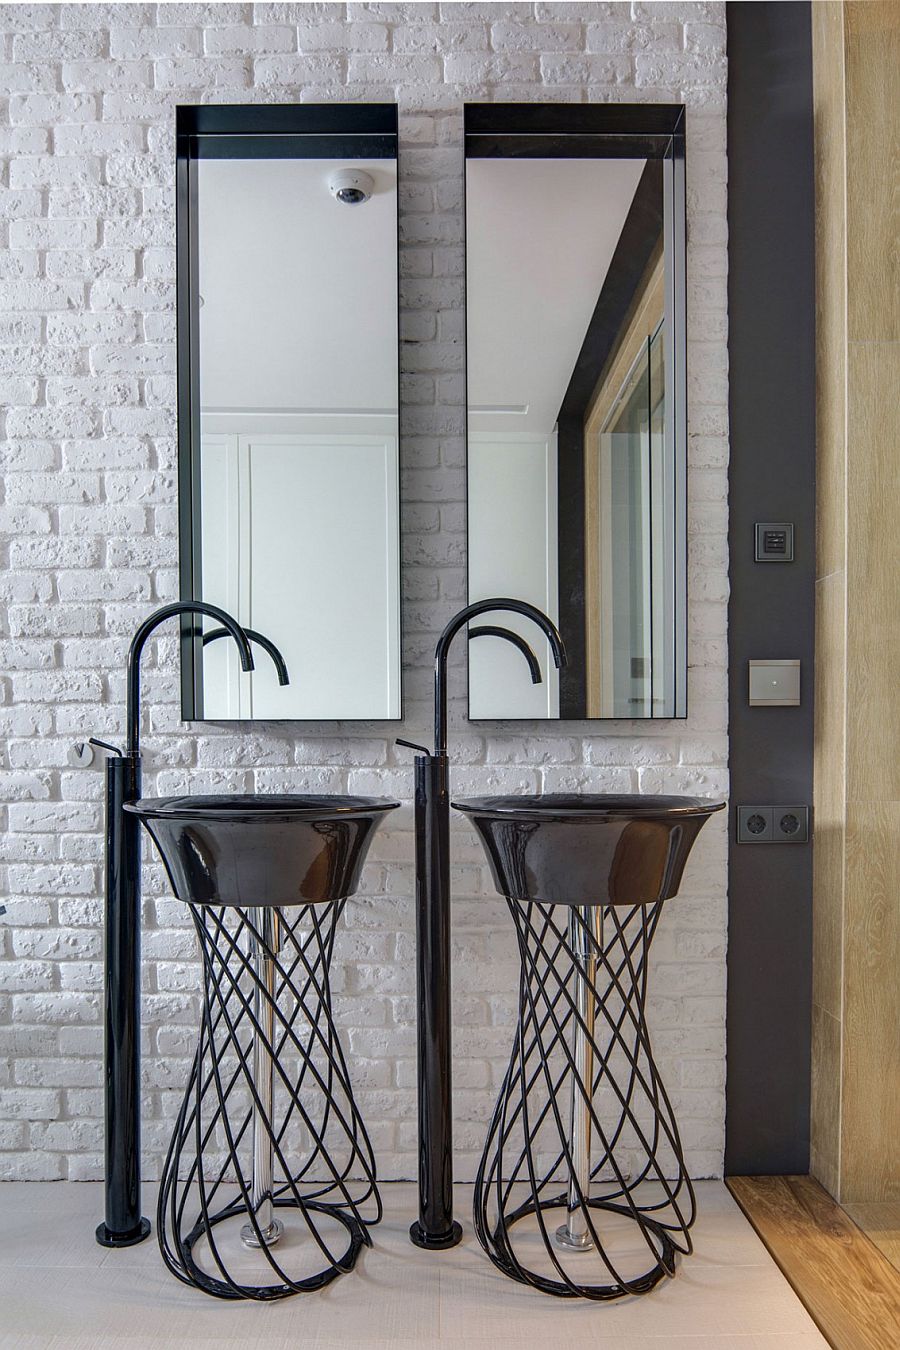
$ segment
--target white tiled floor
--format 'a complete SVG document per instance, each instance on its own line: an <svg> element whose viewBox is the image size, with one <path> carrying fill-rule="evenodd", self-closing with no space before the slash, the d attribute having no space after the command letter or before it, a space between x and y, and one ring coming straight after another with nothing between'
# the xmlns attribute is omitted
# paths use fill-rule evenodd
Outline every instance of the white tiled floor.
<svg viewBox="0 0 900 1350"><path fill-rule="evenodd" d="M178 1284L163 1267L154 1237L138 1247L108 1252L95 1244L92 1231L102 1215L102 1190L98 1185L11 1183L0 1186L0 1347L4 1350L144 1350L182 1350L196 1343L215 1343L216 1350L475 1350L688 1350L814 1350L827 1344L720 1182L698 1185L699 1217L695 1228L696 1254L681 1264L677 1276L643 1298L598 1305L549 1298L510 1281L492 1267L476 1243L468 1221L464 1243L450 1252L428 1254L411 1246L406 1235L416 1204L412 1185L385 1184L386 1219L374 1230L375 1248L364 1253L355 1271L319 1293L294 1297L271 1305L221 1302ZM470 1189L459 1187L458 1214L465 1222L470 1204Z"/></svg>

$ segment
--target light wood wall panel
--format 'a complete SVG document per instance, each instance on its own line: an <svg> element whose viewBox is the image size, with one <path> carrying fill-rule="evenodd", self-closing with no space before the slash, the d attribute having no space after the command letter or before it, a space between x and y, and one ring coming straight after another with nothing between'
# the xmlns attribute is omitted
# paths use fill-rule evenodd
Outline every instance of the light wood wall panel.
<svg viewBox="0 0 900 1350"><path fill-rule="evenodd" d="M846 154L844 36L844 7L840 0L826 0L812 7L816 219L816 423L817 455L814 785L813 985L810 1170L835 1197L840 1191L841 1044L843 1007L843 939L845 782L846 618L845 520L846 512Z"/></svg>
<svg viewBox="0 0 900 1350"><path fill-rule="evenodd" d="M844 4L829 0L813 6L817 216L817 579L812 1170L838 1199L859 1202L900 1200L900 698L900 293L900 0L871 0Z"/></svg>
<svg viewBox="0 0 900 1350"><path fill-rule="evenodd" d="M817 401L816 415L817 465L816 575L818 579L844 569L845 544L847 269L845 86L843 4L836 0L825 0L812 6L816 220L816 331Z"/></svg>
<svg viewBox="0 0 900 1350"><path fill-rule="evenodd" d="M845 55L847 102L848 306L848 337L850 341L900 341L900 183L898 179L898 156L900 152L900 123L897 86L900 81L900 3L896 0L858 0L845 5Z"/></svg>

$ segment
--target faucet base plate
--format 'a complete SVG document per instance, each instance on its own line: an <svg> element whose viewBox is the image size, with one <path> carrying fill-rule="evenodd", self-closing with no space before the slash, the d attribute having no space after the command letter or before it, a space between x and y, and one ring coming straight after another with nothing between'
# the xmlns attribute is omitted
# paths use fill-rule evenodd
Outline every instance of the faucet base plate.
<svg viewBox="0 0 900 1350"><path fill-rule="evenodd" d="M555 1235L557 1245L571 1251L586 1252L595 1249L593 1240L588 1230L581 1234L573 1233L567 1223L557 1228Z"/></svg>
<svg viewBox="0 0 900 1350"><path fill-rule="evenodd" d="M449 1234L435 1236L428 1234L420 1222L416 1221L410 1226L409 1235L412 1244L427 1250L442 1250L454 1247L461 1241L463 1231L459 1222L453 1220Z"/></svg>
<svg viewBox="0 0 900 1350"><path fill-rule="evenodd" d="M277 1219L273 1218L270 1224L260 1230L261 1241L252 1225L248 1223L242 1226L240 1234L241 1241L245 1247L258 1250L263 1246L270 1247L276 1244L282 1236L284 1231L284 1225Z"/></svg>
<svg viewBox="0 0 900 1350"><path fill-rule="evenodd" d="M150 1221L146 1218L142 1217L137 1229L124 1233L114 1232L108 1228L105 1222L100 1224L95 1231L96 1240L99 1245L110 1248L128 1247L142 1242L149 1236L151 1229Z"/></svg>

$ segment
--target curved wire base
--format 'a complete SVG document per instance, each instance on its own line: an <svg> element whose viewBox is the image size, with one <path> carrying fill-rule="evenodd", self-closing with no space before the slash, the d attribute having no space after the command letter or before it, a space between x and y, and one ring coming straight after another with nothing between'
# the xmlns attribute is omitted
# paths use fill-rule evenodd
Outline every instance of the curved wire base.
<svg viewBox="0 0 900 1350"><path fill-rule="evenodd" d="M382 1217L372 1147L353 1097L346 1061L332 1016L329 969L342 902L290 909L189 906L200 945L204 975L204 999L199 1040L189 1080L163 1170L158 1202L158 1237L165 1265L180 1280L219 1298L269 1300L321 1288L353 1267L363 1246L372 1244L367 1228Z"/></svg>
<svg viewBox="0 0 900 1350"><path fill-rule="evenodd" d="M310 1292L323 1288L340 1275L352 1269L363 1246L371 1244L371 1240L364 1226L334 1206L308 1201L303 1209L329 1215L345 1226L349 1234L349 1243L343 1255L331 1265L309 1277L295 1279L287 1283L262 1286L240 1286L240 1293L235 1293L233 1283L214 1279L197 1264L193 1255L193 1248L216 1224L247 1212L242 1203L231 1205L207 1221L200 1220L183 1239L185 1271L192 1277L190 1281L205 1292L217 1297L226 1298L244 1297L262 1301L282 1298L298 1292ZM294 1201L287 1199L273 1201L273 1207L293 1207Z"/></svg>
<svg viewBox="0 0 900 1350"><path fill-rule="evenodd" d="M675 1272L677 1255L690 1254L695 1202L672 1109L653 1058L645 1014L648 951L661 914L662 903L646 906L566 906L509 900L521 961L519 1022L509 1063L491 1121L475 1185L474 1224L479 1241L494 1264L511 1278L552 1295L601 1301L646 1293Z"/></svg>

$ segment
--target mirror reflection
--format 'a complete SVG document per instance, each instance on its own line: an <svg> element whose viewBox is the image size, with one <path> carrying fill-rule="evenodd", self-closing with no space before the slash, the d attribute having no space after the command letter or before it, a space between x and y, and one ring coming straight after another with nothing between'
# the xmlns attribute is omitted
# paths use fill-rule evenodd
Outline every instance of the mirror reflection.
<svg viewBox="0 0 900 1350"><path fill-rule="evenodd" d="M281 687L273 663L261 657L252 675L242 673L231 642L188 642L194 715L210 719L379 719L400 717L396 109L383 108L268 109L289 117L285 132L193 136L190 175L191 274L189 280L191 318L190 593L220 606L277 643L290 671L290 686ZM341 131L323 135L315 120L323 111L342 117ZM231 116L230 131L242 109L195 110ZM362 115L360 131L352 131L353 117Z"/></svg>
<svg viewBox="0 0 900 1350"><path fill-rule="evenodd" d="M545 650L538 650L544 679L534 687L507 643L482 641L469 648L469 713L472 718L637 718L684 716L684 660L683 208L678 109L666 109L674 130L656 130L660 108L527 108L467 107L466 166L469 600L500 594L531 601L553 617L570 653L568 667L557 673ZM578 119L572 131L564 129L567 110Z"/></svg>

